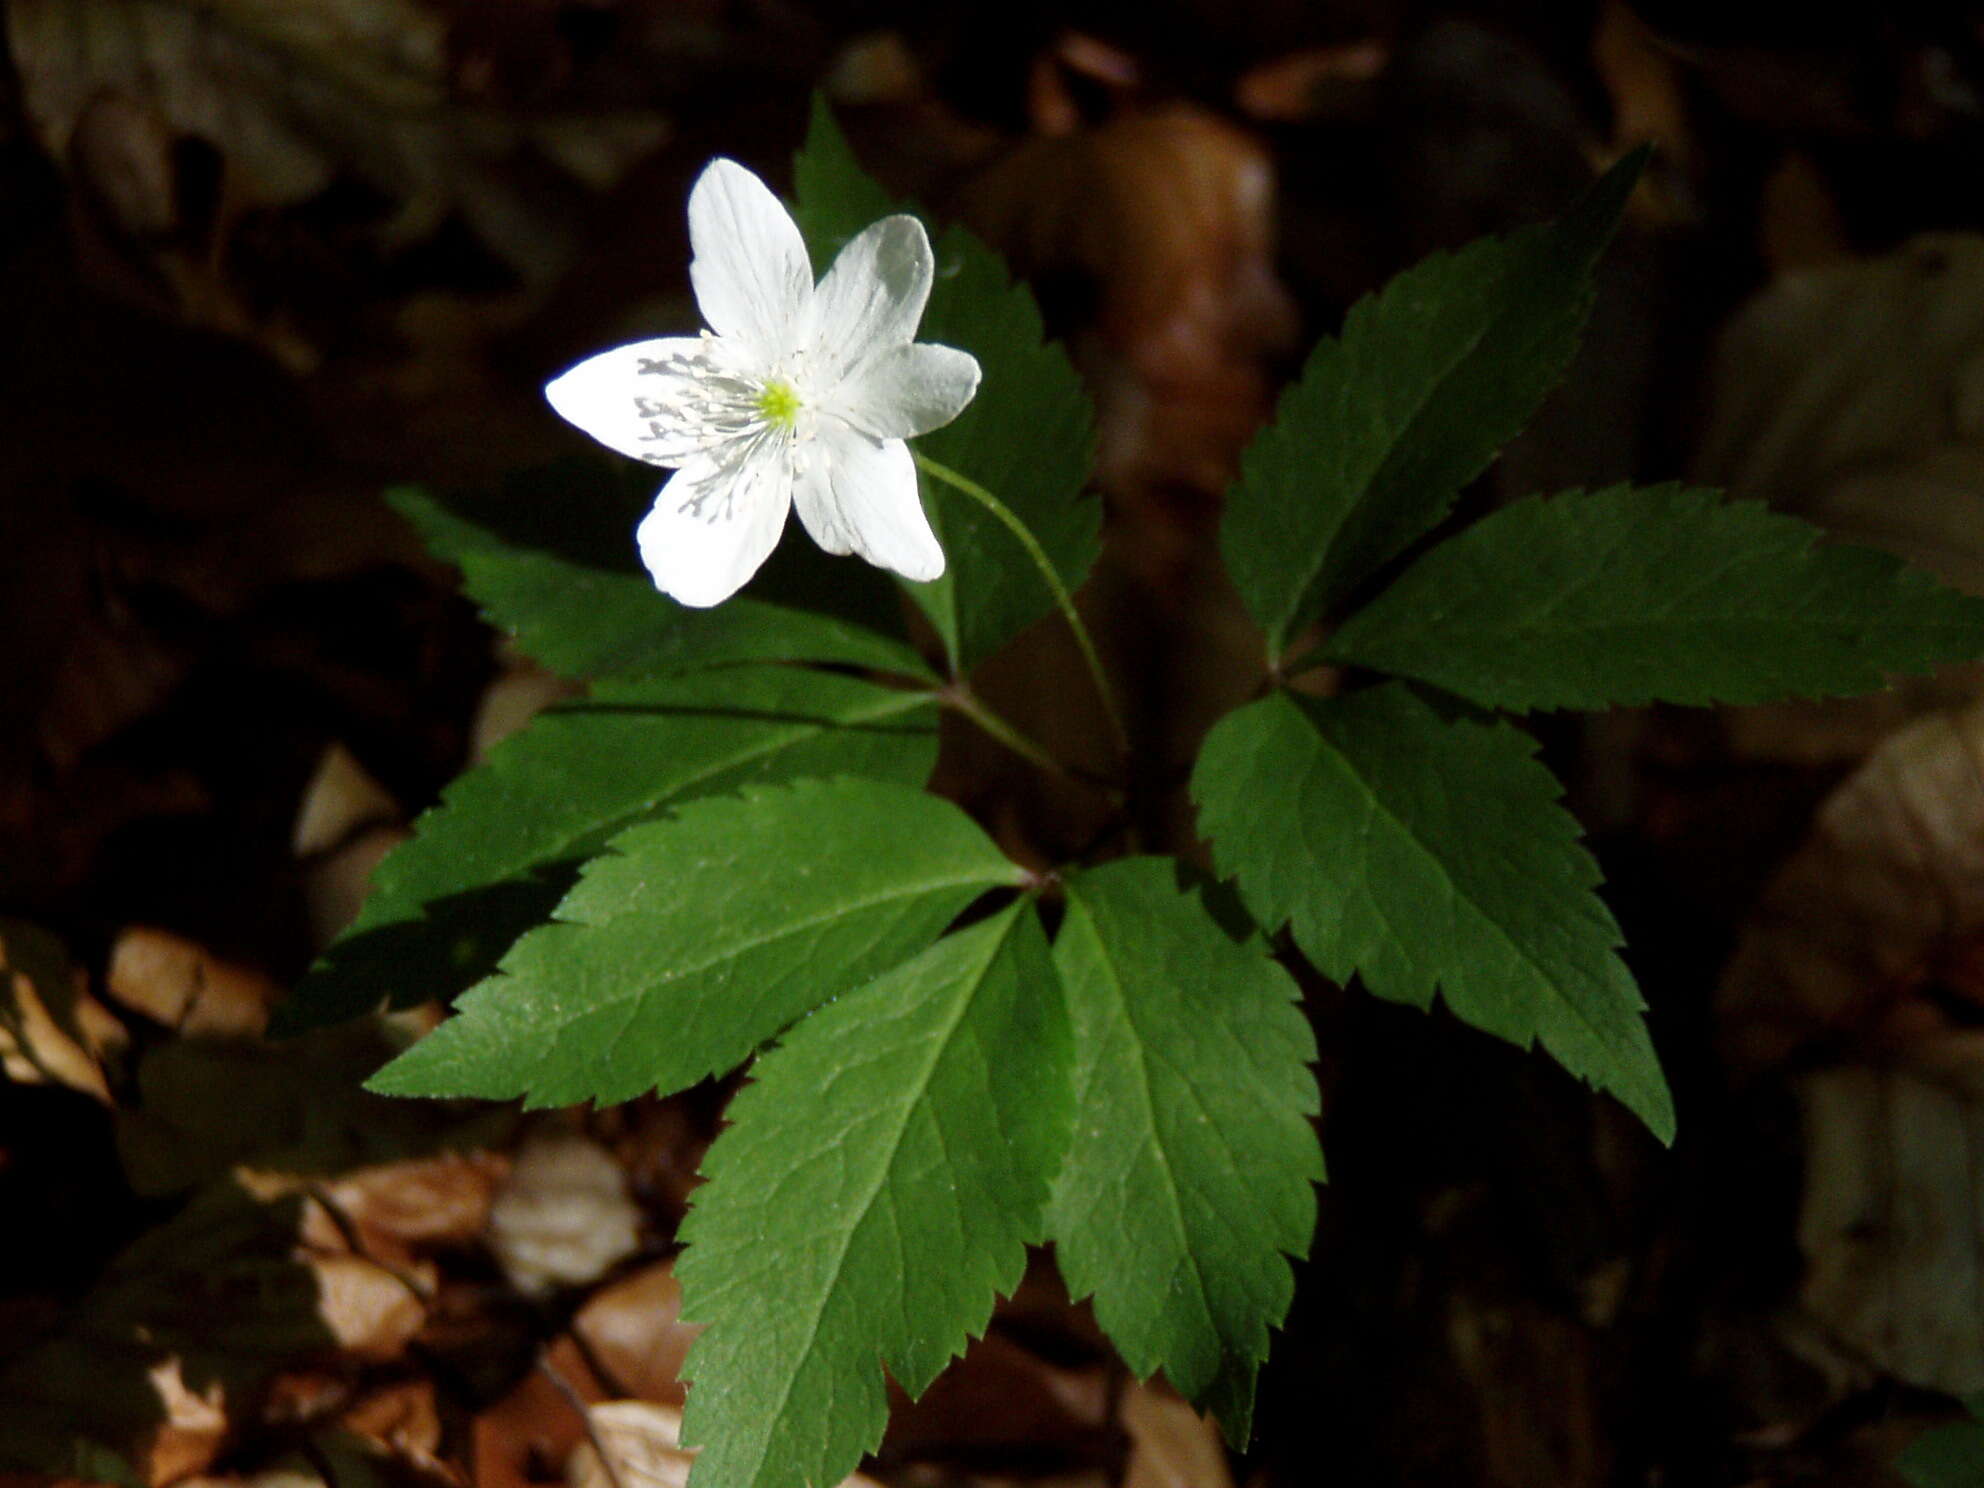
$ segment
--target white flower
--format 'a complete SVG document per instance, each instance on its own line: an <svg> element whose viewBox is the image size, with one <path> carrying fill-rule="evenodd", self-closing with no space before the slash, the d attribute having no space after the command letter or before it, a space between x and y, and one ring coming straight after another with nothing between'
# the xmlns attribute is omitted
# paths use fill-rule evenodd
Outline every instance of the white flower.
<svg viewBox="0 0 1984 1488"><path fill-rule="evenodd" d="M948 424L974 396L981 372L975 359L960 349L912 342L932 284L934 265L928 237L915 218L891 215L848 242L817 286L798 226L762 181L732 160L716 159L699 176L688 201L692 285L709 330L698 337L663 338L620 346L579 363L546 386L546 397L561 416L619 453L675 469L637 532L638 549L658 588L689 606L711 606L729 597L753 575L775 547L791 505L812 537L830 553L853 553L914 580L936 579L946 563L919 501L915 466L904 439Z"/></svg>

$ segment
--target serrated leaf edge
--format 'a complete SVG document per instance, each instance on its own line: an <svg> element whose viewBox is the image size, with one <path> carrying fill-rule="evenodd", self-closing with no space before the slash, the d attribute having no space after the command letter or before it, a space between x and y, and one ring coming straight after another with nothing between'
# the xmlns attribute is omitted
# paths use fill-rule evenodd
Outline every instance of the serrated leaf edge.
<svg viewBox="0 0 1984 1488"><path fill-rule="evenodd" d="M933 1074L981 993L986 975L1025 915L1032 913L1031 900L1020 900L999 913L1007 922L997 936L988 936L986 954L972 973L973 991L959 1000L958 1007L945 1026L941 1037L931 1038L929 1056L916 1085L919 1094L902 1106L906 1114L924 1099ZM876 1166L879 1176L863 1197L859 1221L847 1225L834 1259L831 1281L822 1291L829 1295L840 1279L856 1233L872 1212L875 1200L885 1187L910 1125L906 1118L892 1135L887 1158ZM705 1306L732 1291L737 1283L717 1281L705 1289L692 1278L702 1267L688 1259L695 1254L695 1208L683 1224L680 1237L687 1245L682 1262L691 1273L683 1278L685 1286L695 1286L702 1296L696 1306ZM1024 1227L1037 1237L1044 1232L1045 1211L1051 1201L1052 1175L1045 1175L1040 1182L1038 1211L1032 1224ZM766 1413L768 1421L777 1421L791 1404L799 1373L796 1369L785 1372L777 1410ZM1018 1249L1019 1268L1008 1267L1008 1275L994 1279L993 1296L1009 1294L1024 1273L1024 1248ZM809 1354L818 1338L825 1311L823 1307L809 1322L803 1354ZM691 1386L690 1411L695 1411L693 1352L685 1367L685 1377ZM695 1323L685 1299L684 1323ZM983 1326L975 1333L966 1325L966 1339L982 1334ZM884 1367L884 1360L877 1358L872 1367L879 1373ZM704 1172L705 1181L715 1181L721 1174ZM990 923L982 920L973 930ZM690 1445L686 1433L683 1444Z"/></svg>

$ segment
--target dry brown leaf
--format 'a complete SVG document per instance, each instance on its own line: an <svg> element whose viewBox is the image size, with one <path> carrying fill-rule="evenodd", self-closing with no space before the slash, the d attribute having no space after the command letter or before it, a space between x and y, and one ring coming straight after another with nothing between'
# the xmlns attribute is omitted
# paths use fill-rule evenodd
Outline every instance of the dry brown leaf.
<svg viewBox="0 0 1984 1488"><path fill-rule="evenodd" d="M582 690L579 686L527 661L519 661L503 672L485 689L471 727L471 758L480 761L491 749L526 726L542 709L577 696Z"/></svg>
<svg viewBox="0 0 1984 1488"><path fill-rule="evenodd" d="M640 1247L641 1212L628 1196L622 1171L603 1147L581 1134L545 1131L527 1140L517 1155L513 1169L492 1203L486 1241L513 1286L526 1295L542 1295L558 1288L594 1282Z"/></svg>
<svg viewBox="0 0 1984 1488"><path fill-rule="evenodd" d="M1823 1040L1857 1059L1914 1054L1917 1042L1947 1034L1951 1021L1935 999L1952 993L1984 1003L1984 985L1966 984L1965 962L1956 959L1984 929L1984 703L1959 712L1936 714L1912 724L1884 743L1822 806L1809 836L1764 891L1717 993L1723 1045L1733 1061L1746 1069L1775 1066Z"/></svg>
<svg viewBox="0 0 1984 1488"><path fill-rule="evenodd" d="M1657 147L1648 176L1634 196L1634 207L1661 220L1695 214L1692 188L1685 182L1699 172L1687 101L1687 89L1677 58L1663 46L1625 0L1605 0L1592 41L1592 60L1612 104L1613 126L1610 146L1594 153L1594 164L1606 165L1644 142Z"/></svg>
<svg viewBox="0 0 1984 1488"><path fill-rule="evenodd" d="M299 1257L312 1274L316 1288L318 1316L341 1351L367 1362L388 1362L400 1356L420 1330L427 1314L423 1294L432 1290L435 1278L432 1266L397 1272L359 1255L304 1253Z"/></svg>
<svg viewBox="0 0 1984 1488"><path fill-rule="evenodd" d="M1733 1065L1750 1074L1798 1063L1825 1065L1799 1078L1805 1182L1797 1233L1806 1264L1800 1302L1837 1350L1916 1385L1958 1393L1984 1388L1984 1214L1975 1203L1984 1170L1984 1041L1974 1027L1984 990L1984 703L1918 720L1891 737L1826 800L1809 835L1763 894L1718 990L1723 1042ZM1824 1370L1840 1366L1809 1347L1801 1352Z"/></svg>
<svg viewBox="0 0 1984 1488"><path fill-rule="evenodd" d="M57 1083L93 1096L107 1104L112 1103L99 1058L102 1037L82 1028L73 1035L61 1027L34 982L26 973L7 969L6 1010L0 1031L0 1072L20 1084ZM71 1011L81 1015L87 1005L81 993L71 1000Z"/></svg>
<svg viewBox="0 0 1984 1488"><path fill-rule="evenodd" d="M821 84L822 90L838 104L853 106L914 103L927 90L918 59L899 31L875 31L852 38L837 51Z"/></svg>
<svg viewBox="0 0 1984 1488"><path fill-rule="evenodd" d="M1714 362L1710 424L1694 469L1695 477L1810 520L1840 540L1882 548L1968 592L1984 595L1984 237L1964 233L1921 236L1892 254L1788 273L1744 307L1725 330ZM1905 679L1880 694L1817 703L1797 701L1724 711L1728 746L1738 757L1800 766L1852 764L1907 719L1984 695L1984 667L1965 666Z"/></svg>
<svg viewBox="0 0 1984 1488"><path fill-rule="evenodd" d="M1950 1034L1936 1042L1937 1067L1834 1068L1807 1075L1798 1083L1805 1142L1805 1183L1797 1235L1806 1263L1800 1302L1858 1355L1907 1383L1956 1395L1984 1389L1984 1218L1976 1199L1984 1178L1984 1035Z"/></svg>
<svg viewBox="0 0 1984 1488"><path fill-rule="evenodd" d="M694 1454L680 1447L681 1411L676 1407L629 1399L592 1406L587 1411L589 1438L576 1448L567 1467L566 1481L571 1488L685 1488Z"/></svg>
<svg viewBox="0 0 1984 1488"><path fill-rule="evenodd" d="M322 950L355 919L371 889L374 872L385 856L412 834L407 828L384 824L364 830L336 849L306 867L302 886L312 946Z"/></svg>
<svg viewBox="0 0 1984 1488"><path fill-rule="evenodd" d="M1984 593L1984 238L1945 233L1921 238L1885 257L1788 275L1748 305L1731 324L1718 350L1712 420L1696 470L1701 477L1812 520L1843 539L1883 547L1973 593ZM1752 709L1736 715L1752 749L1799 749L1813 709ZM1830 705L1828 712L1847 722L1845 748L1865 747L1898 709L1892 697ZM1952 680L1904 683L1900 708L1918 711L1952 689L1975 696L1979 679L1964 674Z"/></svg>
<svg viewBox="0 0 1984 1488"><path fill-rule="evenodd" d="M304 790L292 830L291 851L296 857L308 857L338 848L364 829L397 821L402 814L394 797L366 770L342 743L333 741L325 749Z"/></svg>
<svg viewBox="0 0 1984 1488"><path fill-rule="evenodd" d="M137 238L160 239L183 226L177 166L172 157L174 141L157 114L130 97L109 92L88 101L79 112L68 139L69 153L77 176L122 232Z"/></svg>
<svg viewBox="0 0 1984 1488"><path fill-rule="evenodd" d="M1235 102L1246 115L1265 122L1304 122L1367 117L1374 113L1380 100L1379 84L1390 59L1390 46L1384 39L1373 37L1326 47L1303 50L1256 65L1241 77L1235 87Z"/></svg>
<svg viewBox="0 0 1984 1488"><path fill-rule="evenodd" d="M701 1329L681 1322L681 1288L673 1273L673 1260L663 1260L641 1269L596 1292L574 1318L573 1329L614 1388L641 1400L680 1406L685 1398L680 1371L690 1344Z"/></svg>
<svg viewBox="0 0 1984 1488"><path fill-rule="evenodd" d="M434 1381L421 1378L402 1381L374 1391L341 1413L338 1422L342 1428L402 1458L410 1459L422 1466L437 1465L443 1434Z"/></svg>
<svg viewBox="0 0 1984 1488"><path fill-rule="evenodd" d="M1135 56L1099 38L1075 31L1063 31L1052 44L1034 56L1027 74L1026 115L1032 130L1039 135L1064 137L1083 128L1086 111L1073 86L1079 81L1092 91L1099 91L1118 108L1130 105L1142 84L1142 70Z"/></svg>
<svg viewBox="0 0 1984 1488"><path fill-rule="evenodd" d="M622 1400L590 1405L586 1412L587 1438L574 1449L567 1466L566 1481L570 1488L685 1488L696 1451L680 1448L681 1411L676 1407L637 1400ZM842 1481L840 1488L881 1488L875 1481L857 1472Z"/></svg>
<svg viewBox="0 0 1984 1488"><path fill-rule="evenodd" d="M1528 1300L1493 1300L1458 1292L1448 1303L1448 1337L1452 1355L1466 1379L1474 1430L1486 1465L1482 1481L1497 1484L1550 1484L1554 1488L1599 1488L1613 1479L1595 1379L1599 1357L1594 1333L1579 1321Z"/></svg>
<svg viewBox="0 0 1984 1488"><path fill-rule="evenodd" d="M265 1203L241 1184L222 1181L206 1185L118 1255L67 1315L32 1347L0 1363L0 1437L9 1453L42 1462L73 1460L76 1443L84 1440L139 1466L139 1477L154 1485L205 1468L215 1448L250 1424L246 1412L276 1374L349 1363L346 1343L377 1359L401 1349L420 1312L406 1285L344 1257L314 1256L298 1245L303 1206L293 1194Z"/></svg>
<svg viewBox="0 0 1984 1488"><path fill-rule="evenodd" d="M273 1426L286 1426L323 1421L352 1405L354 1398L354 1381L350 1371L319 1361L279 1370L266 1383L260 1393L260 1416L264 1423Z"/></svg>
<svg viewBox="0 0 1984 1488"><path fill-rule="evenodd" d="M1273 170L1259 140L1203 109L1175 105L1146 112L1127 112L1097 127L1027 141L973 182L958 203L966 219L1030 276L1087 280L1101 295L1094 332L1125 375L1100 379L1101 472L1113 487L1132 479L1182 482L1211 496L1225 488L1244 442L1268 409L1267 355L1287 348L1295 331L1295 308L1273 269Z"/></svg>
<svg viewBox="0 0 1984 1488"><path fill-rule="evenodd" d="M887 1442L892 1458L934 1457L977 1450L1061 1453L1074 1460L1105 1460L1114 1443L1109 1423L1109 1380L1105 1367L1062 1368L996 1331L972 1341L964 1354L913 1402L898 1400L891 1414Z"/></svg>
<svg viewBox="0 0 1984 1488"><path fill-rule="evenodd" d="M1698 477L1812 520L1844 539L1887 548L1973 593L1984 593L1984 237L1962 234L1926 235L1883 257L1788 275L1750 302L1731 323L1717 351L1710 426L1696 468Z"/></svg>
<svg viewBox="0 0 1984 1488"><path fill-rule="evenodd" d="M591 1130L610 1150L626 1175L630 1189L662 1225L685 1214L707 1148L715 1133L713 1123L689 1100L645 1097L597 1113Z"/></svg>
<svg viewBox="0 0 1984 1488"><path fill-rule="evenodd" d="M360 1019L277 1045L243 1039L183 1038L159 1041L146 1050L137 1067L137 1102L119 1111L116 1141L129 1183L148 1196L175 1192L242 1169L264 1197L295 1195L309 1179L432 1155L439 1149L472 1150L504 1143L515 1119L496 1106L469 1112L432 1103L397 1101L365 1091L361 1084L399 1045L377 1025Z"/></svg>
<svg viewBox="0 0 1984 1488"><path fill-rule="evenodd" d="M1839 204L1812 155L1796 150L1788 152L1766 179L1759 204L1759 252L1773 273L1799 272L1834 264L1851 257L1851 241Z"/></svg>
<svg viewBox="0 0 1984 1488"><path fill-rule="evenodd" d="M554 1475L559 1464L567 1463L585 1437L584 1409L607 1398L608 1392L587 1367L583 1354L569 1337L559 1337L544 1352L537 1367L526 1373L504 1397L477 1415L472 1426L470 1474L476 1488L527 1488Z"/></svg>
<svg viewBox="0 0 1984 1488"><path fill-rule="evenodd" d="M160 1361L147 1373L162 1409L162 1418L145 1449L141 1469L150 1484L170 1483L211 1465L230 1428L223 1388L217 1381L210 1381L201 1389L193 1389L185 1380L180 1359L174 1357Z"/></svg>
<svg viewBox="0 0 1984 1488"><path fill-rule="evenodd" d="M422 1251L469 1244L483 1234L494 1195L509 1171L508 1159L494 1152L448 1153L360 1168L327 1182L291 1173L240 1168L232 1176L245 1190L263 1203L291 1199L302 1203L298 1235L300 1246L320 1256L355 1254L410 1279L421 1278L415 1289L425 1296L432 1293L432 1272L416 1263Z"/></svg>
<svg viewBox="0 0 1984 1488"><path fill-rule="evenodd" d="M48 933L18 921L0 920L0 1072L18 1083L58 1083L112 1103L103 1068L104 1057L126 1043L125 1030L109 1012L88 995L83 971L71 966L62 944Z"/></svg>
<svg viewBox="0 0 1984 1488"><path fill-rule="evenodd" d="M1099 413L1097 479L1111 497L1106 556L1080 602L1110 667L1137 695L1134 710L1163 723L1146 742L1150 779L1182 778L1209 722L1244 699L1259 677L1260 640L1217 560L1217 508L1242 450L1269 410L1276 358L1291 347L1298 317L1275 269L1275 170L1260 139L1201 108L1177 105L1121 113L1101 125L1024 142L975 179L957 199L962 217L1040 284L1093 293L1097 302L1070 341ZM992 661L979 680L990 705L1065 761L1107 771L1106 730L1085 701L1072 708L1049 703L1087 697L1078 653L1059 628L1042 628ZM1095 792L1025 781L996 752L963 735L945 750L944 777L987 816L1003 846L1024 861L1065 856L1106 826ZM1167 802L1189 831L1182 788ZM1160 673L1148 664L1160 652L1171 661Z"/></svg>
<svg viewBox="0 0 1984 1488"><path fill-rule="evenodd" d="M1123 1488L1231 1488L1232 1478L1216 1426L1173 1392L1156 1382L1133 1382L1125 1391L1118 1405L1118 1419L1132 1444L1122 1480Z"/></svg>
<svg viewBox="0 0 1984 1488"><path fill-rule="evenodd" d="M1774 704L1722 709L1720 743L1736 758L1792 767L1817 769L1851 767L1866 759L1878 745L1908 723L1930 712L1957 710L1984 694L1984 665L1947 666L1928 677L1903 677L1882 691L1855 698L1815 700L1797 699Z"/></svg>
<svg viewBox="0 0 1984 1488"><path fill-rule="evenodd" d="M489 245L527 276L543 275L563 261L570 246L574 190L554 190L558 175L587 190L614 179L659 143L666 131L659 117L632 111L600 120L542 119L454 106L449 98L447 13L411 0L225 0L194 6L163 0L19 0L7 8L7 37L33 127L50 154L65 158L87 111L107 95L154 116L164 133L201 138L219 150L237 187L253 203L282 206L309 200L346 173L390 194L400 207L390 232L402 243L426 237L451 212L458 212ZM117 198L150 209L159 190L119 170L110 176Z"/></svg>
<svg viewBox="0 0 1984 1488"><path fill-rule="evenodd" d="M472 1243L486 1228L495 1194L510 1172L509 1159L494 1152L449 1153L355 1170L311 1189L316 1199L335 1208L340 1224L356 1236L365 1255L394 1264L410 1259L414 1251L437 1246L458 1246Z"/></svg>
<svg viewBox="0 0 1984 1488"><path fill-rule="evenodd" d="M118 1003L184 1035L251 1038L261 1035L281 988L263 973L218 959L196 943L164 930L136 925L121 932L113 948L106 978L106 993Z"/></svg>

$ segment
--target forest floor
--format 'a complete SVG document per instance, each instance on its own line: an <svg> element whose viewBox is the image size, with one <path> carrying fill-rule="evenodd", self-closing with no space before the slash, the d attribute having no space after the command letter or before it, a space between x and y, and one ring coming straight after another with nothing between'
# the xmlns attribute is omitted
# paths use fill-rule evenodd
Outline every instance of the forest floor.
<svg viewBox="0 0 1984 1488"><path fill-rule="evenodd" d="M0 1483L679 1484L683 1349L672 1242L725 1091L567 1113L388 1101L358 1091L388 1045L377 1021L271 1043L268 1012L358 906L369 871L452 776L568 689L488 631L379 492L487 483L578 447L540 401L545 378L638 323L692 323L681 201L710 155L733 154L782 185L817 87L883 183L977 229L1032 285L1095 395L1107 546L1090 607L1110 655L1184 658L1126 681L1159 759L1186 759L1249 636L1214 561L1220 497L1280 387L1353 301L1425 254L1552 215L1633 144L1658 150L1608 261L1582 359L1534 426L1467 498L1473 512L1531 491L1686 478L1768 501L1984 594L1984 15L1961 6L1869 7L1827 22L1805 8L1543 0L1522 7L1182 0L1172 7L841 6L810 0L293 0L8 0L0 109L0 1287ZM1330 1172L1318 1235L1263 1381L1256 1441L1238 1458L1164 1385L1129 1379L1042 1255L989 1334L919 1402L900 1401L872 1475L899 1485L1867 1485L1984 1380L1984 767L1984 681L1962 669L1858 703L1695 712L1657 709L1538 725L1602 862L1682 1114L1671 1152L1542 1060L1353 990L1314 986ZM1000 763L948 736L939 781L1023 850L1045 804L1003 813ZM987 667L987 693L1079 692L1066 646L1043 625Z"/></svg>

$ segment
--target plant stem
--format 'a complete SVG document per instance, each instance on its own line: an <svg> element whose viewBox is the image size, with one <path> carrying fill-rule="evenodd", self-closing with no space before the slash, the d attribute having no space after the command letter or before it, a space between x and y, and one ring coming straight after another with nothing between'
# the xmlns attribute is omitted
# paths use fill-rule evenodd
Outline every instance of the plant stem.
<svg viewBox="0 0 1984 1488"><path fill-rule="evenodd" d="M962 681L938 691L937 697L973 722L990 737L1057 779L1073 779L1068 769L1041 746L991 709Z"/></svg>
<svg viewBox="0 0 1984 1488"><path fill-rule="evenodd" d="M1073 634L1110 723L1118 749L1127 756L1130 747L1127 731L1092 639L1058 573L1027 525L987 488L943 464L913 450L914 460L923 471L980 503L1007 527L1034 563Z"/></svg>

